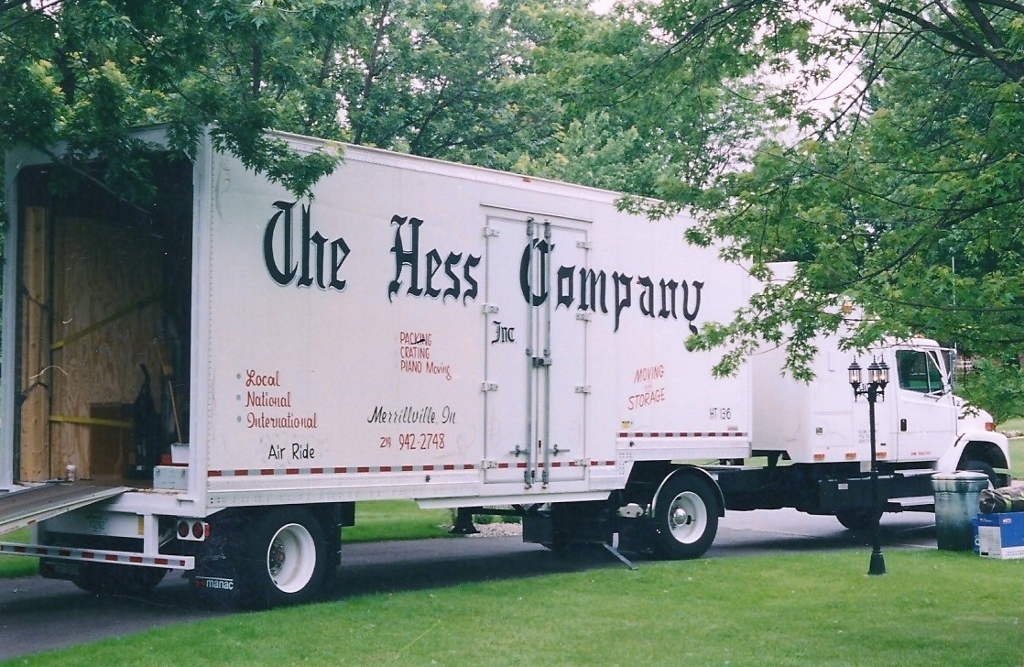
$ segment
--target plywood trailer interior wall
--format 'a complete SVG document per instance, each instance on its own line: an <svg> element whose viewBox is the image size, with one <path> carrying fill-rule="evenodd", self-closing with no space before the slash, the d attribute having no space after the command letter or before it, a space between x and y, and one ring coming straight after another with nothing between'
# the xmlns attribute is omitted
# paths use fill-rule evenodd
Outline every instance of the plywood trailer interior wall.
<svg viewBox="0 0 1024 667"><path fill-rule="evenodd" d="M55 167L25 169L18 176L20 291L18 305L18 357L21 400L16 448L20 481L40 481L65 477L68 465L75 465L78 478L146 483L152 467L169 448L170 442L187 441L191 289L192 171L190 163L162 157L153 161L148 191L129 200L115 194L117 188L57 171Z"/></svg>

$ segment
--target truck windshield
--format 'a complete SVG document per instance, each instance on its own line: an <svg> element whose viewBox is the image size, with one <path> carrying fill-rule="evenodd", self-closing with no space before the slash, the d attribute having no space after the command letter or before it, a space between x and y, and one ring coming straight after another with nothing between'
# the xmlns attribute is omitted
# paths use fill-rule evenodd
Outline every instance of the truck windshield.
<svg viewBox="0 0 1024 667"><path fill-rule="evenodd" d="M929 351L897 350L896 355L900 388L923 393L940 393L945 391L943 373L934 353Z"/></svg>

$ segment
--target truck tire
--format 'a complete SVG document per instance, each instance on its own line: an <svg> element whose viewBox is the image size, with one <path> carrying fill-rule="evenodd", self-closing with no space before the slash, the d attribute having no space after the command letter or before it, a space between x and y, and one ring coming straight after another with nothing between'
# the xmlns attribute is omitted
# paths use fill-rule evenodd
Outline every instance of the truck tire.
<svg viewBox="0 0 1024 667"><path fill-rule="evenodd" d="M961 465L959 469L966 471L980 472L988 476L991 487L997 489L1000 485L1000 480L992 465L985 462L977 460L969 460Z"/></svg>
<svg viewBox="0 0 1024 667"><path fill-rule="evenodd" d="M835 515L840 524L849 530L854 531L861 531L871 528L876 520L881 517L881 513L875 513L868 509L859 508L853 509L836 510Z"/></svg>
<svg viewBox="0 0 1024 667"><path fill-rule="evenodd" d="M698 558L704 554L711 545L716 535L720 510L718 496L710 481L692 474L676 474L668 479L662 486L657 495L653 520L655 526L653 544L654 551L660 557L674 560Z"/></svg>
<svg viewBox="0 0 1024 667"><path fill-rule="evenodd" d="M162 581L168 570L164 568L111 564L89 563L81 563L78 573L70 579L76 586L88 592L103 595L140 596L148 594Z"/></svg>
<svg viewBox="0 0 1024 667"><path fill-rule="evenodd" d="M327 570L331 560L321 524L307 509L282 507L258 518L244 543L244 551L239 560L240 596L245 605L254 608L263 608L307 602L319 593L327 580Z"/></svg>

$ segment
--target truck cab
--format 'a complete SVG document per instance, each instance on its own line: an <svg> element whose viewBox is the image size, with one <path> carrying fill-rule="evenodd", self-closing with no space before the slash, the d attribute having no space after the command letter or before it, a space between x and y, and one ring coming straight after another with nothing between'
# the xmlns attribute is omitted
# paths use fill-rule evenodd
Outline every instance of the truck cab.
<svg viewBox="0 0 1024 667"><path fill-rule="evenodd" d="M751 477L725 475L721 480L729 508L740 509L790 506L814 514L834 514L851 529L867 526L871 497L867 490L872 465L871 432L868 401L854 393L848 374L853 361L865 368L874 361L889 367L889 379L875 402L875 454L877 468L887 490L884 511L931 511L935 508L930 478L933 473L972 470L985 472L995 486L1009 482L1007 438L995 431L990 415L953 394L951 352L932 340L918 337L899 341L888 341L860 355L840 349L838 337L818 340L819 351L813 363L814 380L807 384L781 374L783 350L768 350L753 358L753 454L767 459L760 492L750 492ZM764 494L765 485L780 488L779 494Z"/></svg>
<svg viewBox="0 0 1024 667"><path fill-rule="evenodd" d="M895 364L896 395L895 436L898 446L898 460L933 459L936 472L949 472L955 470L973 470L986 473L993 485L999 486L1010 483L1009 460L1006 437L995 432L995 423L989 413L969 403L954 393L955 352L926 339L914 339L910 344L894 348L892 354Z"/></svg>
<svg viewBox="0 0 1024 667"><path fill-rule="evenodd" d="M978 463L992 469L995 484L1005 479L1009 459L1006 438L995 431L990 415L954 395L949 350L926 338L886 343L860 356L839 350L838 341L822 341L814 365L815 380L807 384L780 374L781 349L758 355L754 360L754 451L765 455L777 454L795 463L835 463L871 461L867 402L855 396L847 378L849 365L855 361L864 368L876 360L889 368L889 381L876 405L877 458L880 464L900 467L915 466L942 472L972 468L967 464Z"/></svg>

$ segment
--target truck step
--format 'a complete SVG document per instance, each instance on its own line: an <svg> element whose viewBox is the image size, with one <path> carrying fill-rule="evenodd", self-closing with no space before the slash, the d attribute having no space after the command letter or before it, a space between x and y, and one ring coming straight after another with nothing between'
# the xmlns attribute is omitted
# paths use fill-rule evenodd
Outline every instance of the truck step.
<svg viewBox="0 0 1024 667"><path fill-rule="evenodd" d="M886 511L891 512L911 511L920 512L934 512L935 503L933 494L932 495L920 496L890 499L886 506Z"/></svg>
<svg viewBox="0 0 1024 667"><path fill-rule="evenodd" d="M930 478L932 475L936 474L936 470L932 468L924 468L920 469L912 469L900 470L898 473L904 477L915 477L926 476Z"/></svg>

